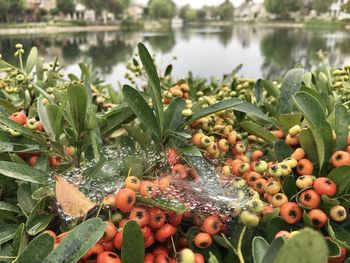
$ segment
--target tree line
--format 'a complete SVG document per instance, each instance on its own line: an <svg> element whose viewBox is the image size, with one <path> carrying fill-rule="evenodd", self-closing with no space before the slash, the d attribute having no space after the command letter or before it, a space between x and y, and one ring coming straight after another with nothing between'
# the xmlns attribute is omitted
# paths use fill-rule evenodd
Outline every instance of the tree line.
<svg viewBox="0 0 350 263"><path fill-rule="evenodd" d="M198 9L191 8L189 4L178 9L173 0L149 0L144 12L145 18L158 19L171 19L178 14L185 22L211 20L232 20L234 16L234 5L228 0L216 6L204 6ZM282 19L289 18L290 14L297 11L307 15L311 10L315 10L318 14L328 12L331 4L337 0L264 0L264 5L267 11ZM95 10L98 17L104 10L115 14L117 18L125 17L125 12L130 4L130 0L56 0L56 7L49 11L53 16L62 13L66 15L74 13L77 1L84 5L89 9ZM48 12L39 8L36 10L28 10L26 4L27 0L0 0L0 22L17 22L26 21L23 17L27 18L29 13L31 19L37 21ZM343 11L350 13L350 0L342 6ZM246 3L252 2L252 0L245 0Z"/></svg>

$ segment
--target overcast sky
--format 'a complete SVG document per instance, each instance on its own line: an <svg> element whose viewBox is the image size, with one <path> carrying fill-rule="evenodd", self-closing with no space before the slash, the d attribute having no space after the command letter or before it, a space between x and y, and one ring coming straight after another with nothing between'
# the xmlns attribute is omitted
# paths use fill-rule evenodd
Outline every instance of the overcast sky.
<svg viewBox="0 0 350 263"><path fill-rule="evenodd" d="M196 8L201 7L204 5L218 5L223 2L225 1L223 0L173 0L173 2L175 2L177 6L182 6L186 4L190 4L192 7ZM235 6L239 6L244 0L230 0ZM139 2L146 3L149 1L147 0L139 0ZM255 0L255 2L261 2L264 0Z"/></svg>

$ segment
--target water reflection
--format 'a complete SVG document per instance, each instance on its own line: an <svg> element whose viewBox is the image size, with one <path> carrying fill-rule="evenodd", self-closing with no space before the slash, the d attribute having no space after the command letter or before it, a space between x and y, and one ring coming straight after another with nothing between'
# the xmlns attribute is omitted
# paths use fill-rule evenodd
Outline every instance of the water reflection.
<svg viewBox="0 0 350 263"><path fill-rule="evenodd" d="M57 55L62 63L66 65L66 69L78 73L77 63L89 58L95 68L99 70L107 80L115 85L117 81L124 81L123 77L125 69L125 64L132 56L138 42L143 41L158 55L157 60L164 61L166 57L176 55L180 58L174 62L174 73L176 77L184 77L190 69L196 75L204 77L216 76L220 77L223 73L227 73L238 64L243 63L242 75L254 77L273 78L278 76L290 68L299 64L307 68L311 67L319 62L317 52L321 50L328 52L330 65L340 65L350 61L350 47L348 43L350 36L347 31L318 31L294 29L281 29L250 26L235 26L227 28L187 28L175 31L155 32L106 32L48 35L0 36L0 52L4 58L16 64L15 58L11 54L14 50L14 45L19 42L23 43L26 47L37 46L40 54L50 61Z"/></svg>

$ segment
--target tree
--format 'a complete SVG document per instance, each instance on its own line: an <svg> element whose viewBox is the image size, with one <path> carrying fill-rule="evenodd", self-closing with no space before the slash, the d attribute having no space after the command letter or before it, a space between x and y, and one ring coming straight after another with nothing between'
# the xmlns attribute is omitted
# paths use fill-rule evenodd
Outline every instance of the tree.
<svg viewBox="0 0 350 263"><path fill-rule="evenodd" d="M303 0L264 0L264 5L267 11L274 14L281 16L283 18L288 18L290 12L300 11L303 7Z"/></svg>
<svg viewBox="0 0 350 263"><path fill-rule="evenodd" d="M59 11L65 14L70 14L74 12L75 10L75 5L74 0L57 0L57 7L58 11Z"/></svg>
<svg viewBox="0 0 350 263"><path fill-rule="evenodd" d="M207 13L205 9L201 8L201 9L196 10L196 16L198 20L202 21L206 20Z"/></svg>
<svg viewBox="0 0 350 263"><path fill-rule="evenodd" d="M232 3L228 0L227 0L219 6L219 14L220 20L231 20L233 19L234 11L234 7Z"/></svg>
<svg viewBox="0 0 350 263"><path fill-rule="evenodd" d="M319 13L324 13L328 11L333 1L334 0L314 0L313 3L313 9L317 11ZM349 3L349 2L350 1L346 2Z"/></svg>
<svg viewBox="0 0 350 263"><path fill-rule="evenodd" d="M6 16L7 18L7 13L9 12L10 4L8 0L0 0L0 7L1 5L0 12L0 21L5 21L7 20Z"/></svg>
<svg viewBox="0 0 350 263"><path fill-rule="evenodd" d="M88 0L81 0L82 3L89 9L90 9L94 10L97 14L101 14L102 11L106 11L111 12L116 15L122 14L124 10L124 9L128 7L130 2L129 0L92 0L94 1Z"/></svg>
<svg viewBox="0 0 350 263"><path fill-rule="evenodd" d="M166 19L170 19L174 17L175 13L175 4L170 0L150 0L148 3L148 12L150 17L154 19L162 19L160 18Z"/></svg>
<svg viewBox="0 0 350 263"><path fill-rule="evenodd" d="M350 1L348 1L342 5L342 10L347 13L350 13Z"/></svg>

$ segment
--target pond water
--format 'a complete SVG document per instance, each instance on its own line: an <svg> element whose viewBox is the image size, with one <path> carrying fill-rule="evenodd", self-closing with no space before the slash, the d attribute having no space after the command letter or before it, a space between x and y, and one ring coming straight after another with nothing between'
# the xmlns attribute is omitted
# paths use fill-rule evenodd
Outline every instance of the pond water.
<svg viewBox="0 0 350 263"><path fill-rule="evenodd" d="M309 69L319 63L318 51L327 52L330 65L339 66L350 62L350 31L318 30L283 28L272 28L244 25L226 28L185 28L176 30L157 32L150 31L134 32L126 32L122 31L108 32L70 33L64 34L0 36L0 52L5 59L13 60L12 54L16 43L23 43L26 47L37 46L41 55L50 61L57 55L67 71L79 74L79 68L77 64L86 58L90 58L93 65L109 83L117 88L119 82L125 82L124 76L127 62L133 56L137 43L143 41L157 56L157 61L163 71L170 61L174 67L173 73L176 78L183 78L191 70L195 76L206 77L220 77L242 63L243 65L240 75L257 78L274 78L282 74L295 65L301 65ZM175 54L177 60L172 59Z"/></svg>

